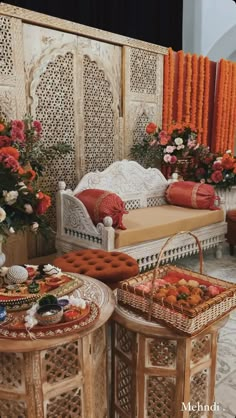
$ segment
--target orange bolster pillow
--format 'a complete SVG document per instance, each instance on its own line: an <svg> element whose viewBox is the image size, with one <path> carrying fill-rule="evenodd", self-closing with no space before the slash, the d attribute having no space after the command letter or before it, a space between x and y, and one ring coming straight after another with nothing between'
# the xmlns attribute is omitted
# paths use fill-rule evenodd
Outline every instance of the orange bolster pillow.
<svg viewBox="0 0 236 418"><path fill-rule="evenodd" d="M103 221L104 217L108 216L112 218L114 228L126 229L122 221L123 214L128 213L125 209L125 204L119 196L114 193L98 189L87 189L75 195L83 204L84 204L94 224L97 225L98 223Z"/></svg>
<svg viewBox="0 0 236 418"><path fill-rule="evenodd" d="M219 207L215 206L215 201L219 200L219 197L215 195L215 191L213 186L207 184L199 183L188 181L178 181L170 184L166 190L165 196L168 203L179 206L200 209L210 209L212 210L219 209Z"/></svg>

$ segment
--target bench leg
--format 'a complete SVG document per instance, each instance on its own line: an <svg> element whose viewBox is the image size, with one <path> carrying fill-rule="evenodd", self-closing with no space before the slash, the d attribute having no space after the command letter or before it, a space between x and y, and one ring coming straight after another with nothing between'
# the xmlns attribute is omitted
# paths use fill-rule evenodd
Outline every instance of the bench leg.
<svg viewBox="0 0 236 418"><path fill-rule="evenodd" d="M223 254L222 251L222 244L218 244L218 246L216 248L216 252L215 254L217 259L221 259Z"/></svg>

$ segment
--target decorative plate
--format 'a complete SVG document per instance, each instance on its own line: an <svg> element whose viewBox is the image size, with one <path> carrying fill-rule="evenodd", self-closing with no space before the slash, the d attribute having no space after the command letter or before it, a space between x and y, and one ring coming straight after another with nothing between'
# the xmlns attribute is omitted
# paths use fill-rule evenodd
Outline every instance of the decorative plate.
<svg viewBox="0 0 236 418"><path fill-rule="evenodd" d="M3 285L0 289L0 304L6 306L8 312L13 311L24 310L29 309L32 305L34 303L45 294L52 294L59 298L72 292L83 285L83 280L77 277L73 276L69 274L58 274L58 276L42 277L32 282L39 285L39 293L30 293L28 289L28 285L24 283L15 285Z"/></svg>
<svg viewBox="0 0 236 418"><path fill-rule="evenodd" d="M0 323L0 334L1 338L7 338L27 340L34 340L44 338L49 338L60 337L76 331L79 331L90 326L98 319L100 312L98 305L94 302L90 302L83 311L80 317L75 320L68 322L62 322L48 326L37 325L29 330L26 329L24 323L24 316L17 316L12 320L7 322L7 321L3 324Z"/></svg>

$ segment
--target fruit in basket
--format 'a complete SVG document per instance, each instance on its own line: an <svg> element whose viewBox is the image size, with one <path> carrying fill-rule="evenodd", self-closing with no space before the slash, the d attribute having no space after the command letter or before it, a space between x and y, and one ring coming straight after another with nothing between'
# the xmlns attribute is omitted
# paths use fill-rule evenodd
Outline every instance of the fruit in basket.
<svg viewBox="0 0 236 418"><path fill-rule="evenodd" d="M209 286L208 289L208 294L212 297L217 296L220 292L219 288L215 286Z"/></svg>
<svg viewBox="0 0 236 418"><path fill-rule="evenodd" d="M193 288L191 292L191 295L198 295L202 297L204 292L202 291L200 287L196 288Z"/></svg>
<svg viewBox="0 0 236 418"><path fill-rule="evenodd" d="M179 293L177 289L175 288L169 288L168 293L167 291L167 296L172 296L172 295L176 297L177 297Z"/></svg>
<svg viewBox="0 0 236 418"><path fill-rule="evenodd" d="M199 287L199 282L195 280L189 280L188 283L189 286L194 287Z"/></svg>
<svg viewBox="0 0 236 418"><path fill-rule="evenodd" d="M191 292L190 291L188 287L183 285L179 287L178 290L180 294L183 294L190 295Z"/></svg>
<svg viewBox="0 0 236 418"><path fill-rule="evenodd" d="M169 303L171 304L175 304L177 301L177 297L173 295L168 295L170 296L166 296L164 299L164 301Z"/></svg>
<svg viewBox="0 0 236 418"><path fill-rule="evenodd" d="M186 285L188 282L184 279L183 278L177 282L179 283L177 284L182 285Z"/></svg>
<svg viewBox="0 0 236 418"><path fill-rule="evenodd" d="M191 306L195 306L199 304L202 300L200 296L198 295L192 295L188 297L187 301Z"/></svg>

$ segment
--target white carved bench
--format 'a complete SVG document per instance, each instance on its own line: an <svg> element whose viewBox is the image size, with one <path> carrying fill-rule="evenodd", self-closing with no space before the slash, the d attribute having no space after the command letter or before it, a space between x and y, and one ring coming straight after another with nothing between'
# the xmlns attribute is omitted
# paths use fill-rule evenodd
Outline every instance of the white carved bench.
<svg viewBox="0 0 236 418"><path fill-rule="evenodd" d="M172 234L170 229L162 238L147 240L131 245L115 247L117 233L112 226L112 220L109 216L95 227L84 205L75 195L86 189L100 189L114 192L121 197L131 214L137 209L155 207L166 205L165 192L168 182L159 170L154 168L145 169L134 161L123 160L115 162L102 172L87 173L81 180L74 191L68 190L64 182L59 182L59 190L57 194L57 226L56 245L57 251L61 253L83 248L98 248L110 251L114 250L126 253L138 260L141 270L155 265L161 248ZM219 259L222 255L222 244L225 240L226 224L224 220L219 222L215 222L206 226L192 230L200 241L203 250L216 246L216 255ZM192 237L184 234L177 236L171 242L165 253L165 261L171 261L198 252L197 244ZM185 230L185 222L183 221L181 230ZM197 209L186 209L192 211L200 211ZM210 217L212 211L208 211ZM124 225L125 217L130 215L124 215ZM178 207L178 212L182 209Z"/></svg>

